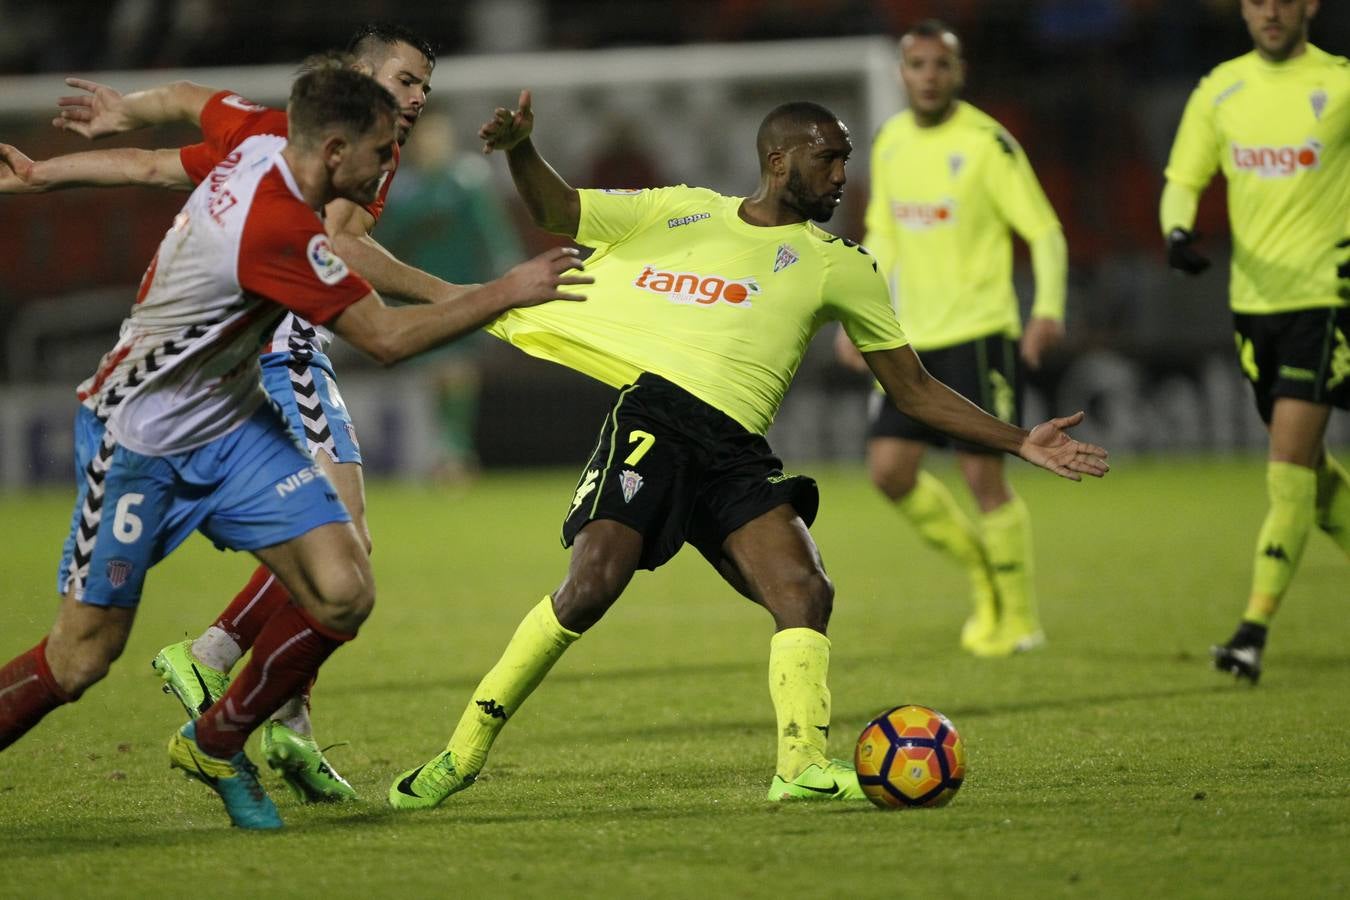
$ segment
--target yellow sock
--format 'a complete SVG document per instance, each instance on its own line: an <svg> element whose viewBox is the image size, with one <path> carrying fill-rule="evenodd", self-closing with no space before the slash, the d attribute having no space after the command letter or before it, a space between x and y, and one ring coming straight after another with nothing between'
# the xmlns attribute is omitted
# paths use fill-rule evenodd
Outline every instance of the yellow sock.
<svg viewBox="0 0 1350 900"><path fill-rule="evenodd" d="M778 727L777 774L790 782L811 764L827 765L825 753L831 713L831 697L826 681L831 643L825 635L812 629L801 627L786 629L775 634L770 643L769 669L770 693L775 709Z"/></svg>
<svg viewBox="0 0 1350 900"><path fill-rule="evenodd" d="M988 603L993 604L993 587L986 549L975 527L944 484L931 474L920 470L913 490L896 502L896 509L912 523L922 538L932 547L948 554L965 567L970 578L977 600L988 594Z"/></svg>
<svg viewBox="0 0 1350 900"><path fill-rule="evenodd" d="M1014 494L1008 502L981 516L982 531L1002 608L1003 618L1017 626L1040 628L1033 580L1034 573L1032 542L1029 512L1024 502Z"/></svg>
<svg viewBox="0 0 1350 900"><path fill-rule="evenodd" d="M1329 452L1324 455L1323 461L1317 472L1317 526L1325 533L1350 557L1350 474Z"/></svg>
<svg viewBox="0 0 1350 900"><path fill-rule="evenodd" d="M1317 473L1313 470L1293 463L1269 462L1267 468L1268 511L1258 537L1251 592L1244 619L1262 625L1268 625L1291 581L1298 564L1316 515Z"/></svg>
<svg viewBox="0 0 1350 900"><path fill-rule="evenodd" d="M491 746L509 716L515 713L565 651L581 635L562 627L553 611L551 596L547 596L524 617L498 661L478 685L446 748L453 752L459 774L475 774L482 769Z"/></svg>

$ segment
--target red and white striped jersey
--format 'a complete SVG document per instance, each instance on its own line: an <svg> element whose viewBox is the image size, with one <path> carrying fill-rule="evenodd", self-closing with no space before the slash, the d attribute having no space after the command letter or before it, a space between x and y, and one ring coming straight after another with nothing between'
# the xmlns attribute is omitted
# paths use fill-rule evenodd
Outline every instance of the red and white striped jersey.
<svg viewBox="0 0 1350 900"><path fill-rule="evenodd" d="M282 110L261 106L229 91L220 91L211 97L202 110L201 125L206 141L179 149L180 159L189 177L198 185L222 158L245 137L265 134L287 137L287 114ZM293 314L288 314L280 322L268 342L262 346L262 353L285 352L302 355L325 352L332 339L331 333ZM382 214L390 187L399 162L399 147L395 145L394 168L382 178L376 199L364 207L377 222Z"/></svg>
<svg viewBox="0 0 1350 900"><path fill-rule="evenodd" d="M370 284L351 271L333 252L318 214L307 205L283 156L284 137L264 134L243 137L197 186L166 235L143 278L132 313L122 324L119 341L79 390L80 401L103 419L118 444L147 455L170 455L204 445L243 423L267 398L260 382L258 350L288 310L322 325L371 292Z"/></svg>

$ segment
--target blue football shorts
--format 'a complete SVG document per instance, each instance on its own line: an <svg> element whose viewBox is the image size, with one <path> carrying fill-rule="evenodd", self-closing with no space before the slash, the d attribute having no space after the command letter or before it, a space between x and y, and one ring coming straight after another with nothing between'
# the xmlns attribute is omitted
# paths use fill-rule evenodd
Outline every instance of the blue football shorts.
<svg viewBox="0 0 1350 900"><path fill-rule="evenodd" d="M248 551L280 544L327 523L351 521L330 482L288 429L278 408L267 402L237 429L205 445L176 455L147 456L118 445L95 414L82 406L75 421L77 497L57 579L58 594L73 591L74 598L90 605L132 608L138 605L147 571L179 546L194 530L200 530L220 549Z"/></svg>
<svg viewBox="0 0 1350 900"><path fill-rule="evenodd" d="M348 411L337 387L331 362L325 354L308 351L302 354L287 352L264 353L260 358L263 386L283 412L292 431L316 459L324 452L333 462L361 464L362 460L357 436Z"/></svg>

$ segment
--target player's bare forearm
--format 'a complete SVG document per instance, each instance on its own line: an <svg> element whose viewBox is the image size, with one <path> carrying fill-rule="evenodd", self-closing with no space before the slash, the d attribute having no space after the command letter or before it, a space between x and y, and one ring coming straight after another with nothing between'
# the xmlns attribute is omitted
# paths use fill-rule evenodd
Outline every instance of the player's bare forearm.
<svg viewBox="0 0 1350 900"><path fill-rule="evenodd" d="M193 185L183 167L177 149L147 150L132 148L122 148L75 153L38 161L28 160L12 148L0 145L0 155L14 174L0 170L0 193L43 192L80 187L110 187L136 185L190 191Z"/></svg>
<svg viewBox="0 0 1350 900"><path fill-rule="evenodd" d="M905 414L949 435L1007 453L1016 454L1027 436L1025 430L991 416L929 374L910 346L888 350L865 353L863 357L894 404Z"/></svg>
<svg viewBox="0 0 1350 900"><path fill-rule="evenodd" d="M332 322L333 330L381 364L389 365L444 344L484 326L508 310L558 300L581 301L585 296L564 292L563 287L593 283L593 278L567 272L583 268L577 252L574 248L553 248L517 266L498 279L467 291L447 302L391 309L373 292L345 310Z"/></svg>
<svg viewBox="0 0 1350 900"><path fill-rule="evenodd" d="M511 307L508 295L501 285L494 282L444 303L391 308L384 304L375 293L346 309L333 323L334 331L382 365L391 365L452 341L482 327Z"/></svg>
<svg viewBox="0 0 1350 900"><path fill-rule="evenodd" d="M344 261L369 282L381 295L394 296L414 303L438 303L453 299L467 292L472 287L452 284L401 261L368 234L354 235L344 232L332 235L335 250Z"/></svg>
<svg viewBox="0 0 1350 900"><path fill-rule="evenodd" d="M216 90L184 80L125 95L106 85L78 78L68 78L65 83L86 93L58 98L59 116L52 121L55 126L91 139L156 125L183 122L200 125L201 111Z"/></svg>
<svg viewBox="0 0 1350 900"><path fill-rule="evenodd" d="M578 192L565 181L539 154L532 141L527 138L507 151L508 164L516 187L536 224L550 232L575 237L580 222L580 198Z"/></svg>

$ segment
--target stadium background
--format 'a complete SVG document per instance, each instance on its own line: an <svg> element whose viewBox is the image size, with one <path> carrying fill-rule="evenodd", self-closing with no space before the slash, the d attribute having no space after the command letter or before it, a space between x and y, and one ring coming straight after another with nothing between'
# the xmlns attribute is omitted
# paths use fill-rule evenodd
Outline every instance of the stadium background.
<svg viewBox="0 0 1350 900"><path fill-rule="evenodd" d="M1203 279L1185 280L1164 268L1155 218L1163 164L1185 97L1203 71L1251 46L1233 0L707 0L679 3L596 0L488 0L436 6L362 0L314 15L310 4L288 1L215 3L204 0L24 3L2 0L0 12L0 138L39 158L88 148L85 141L48 125L65 74L91 75L123 90L184 76L279 104L296 62L307 53L341 43L354 26L371 19L400 20L427 34L442 50L429 112L413 137L390 209L418 206L416 215L383 221L375 236L405 258L458 282L487 279L550 240L526 221L501 160L478 158L473 133L494 104L513 105L519 87L535 89L541 149L575 185L622 187L688 182L742 194L754 187L753 132L764 111L781 100L803 97L825 102L852 126L857 148L844 208L830 228L860 239L871 133L903 100L893 78L893 35L922 16L941 15L963 34L969 68L966 98L1003 122L1022 142L1065 228L1070 253L1069 340L1033 382L1028 415L1085 407L1092 418L1083 433L1121 453L1257 450L1265 440L1232 357L1226 298L1227 227L1220 182L1205 197L1198 224L1217 267ZM0 209L0 489L67 479L74 388L110 345L139 276L182 196L131 189L2 199ZM484 338L385 373L342 347L335 353L345 395L360 429L370 474L423 477L466 450L441 440L438 401L468 426L483 467L574 465L585 455L607 389ZM860 457L867 383L834 365L827 340L816 341L770 438L789 463ZM1326 3L1314 23L1313 41L1333 52L1350 53L1350 6ZM104 143L164 147L194 140L190 131L166 129ZM1018 293L1030 302L1029 265L1019 245ZM1347 421L1333 420L1332 442L1350 439Z"/></svg>

